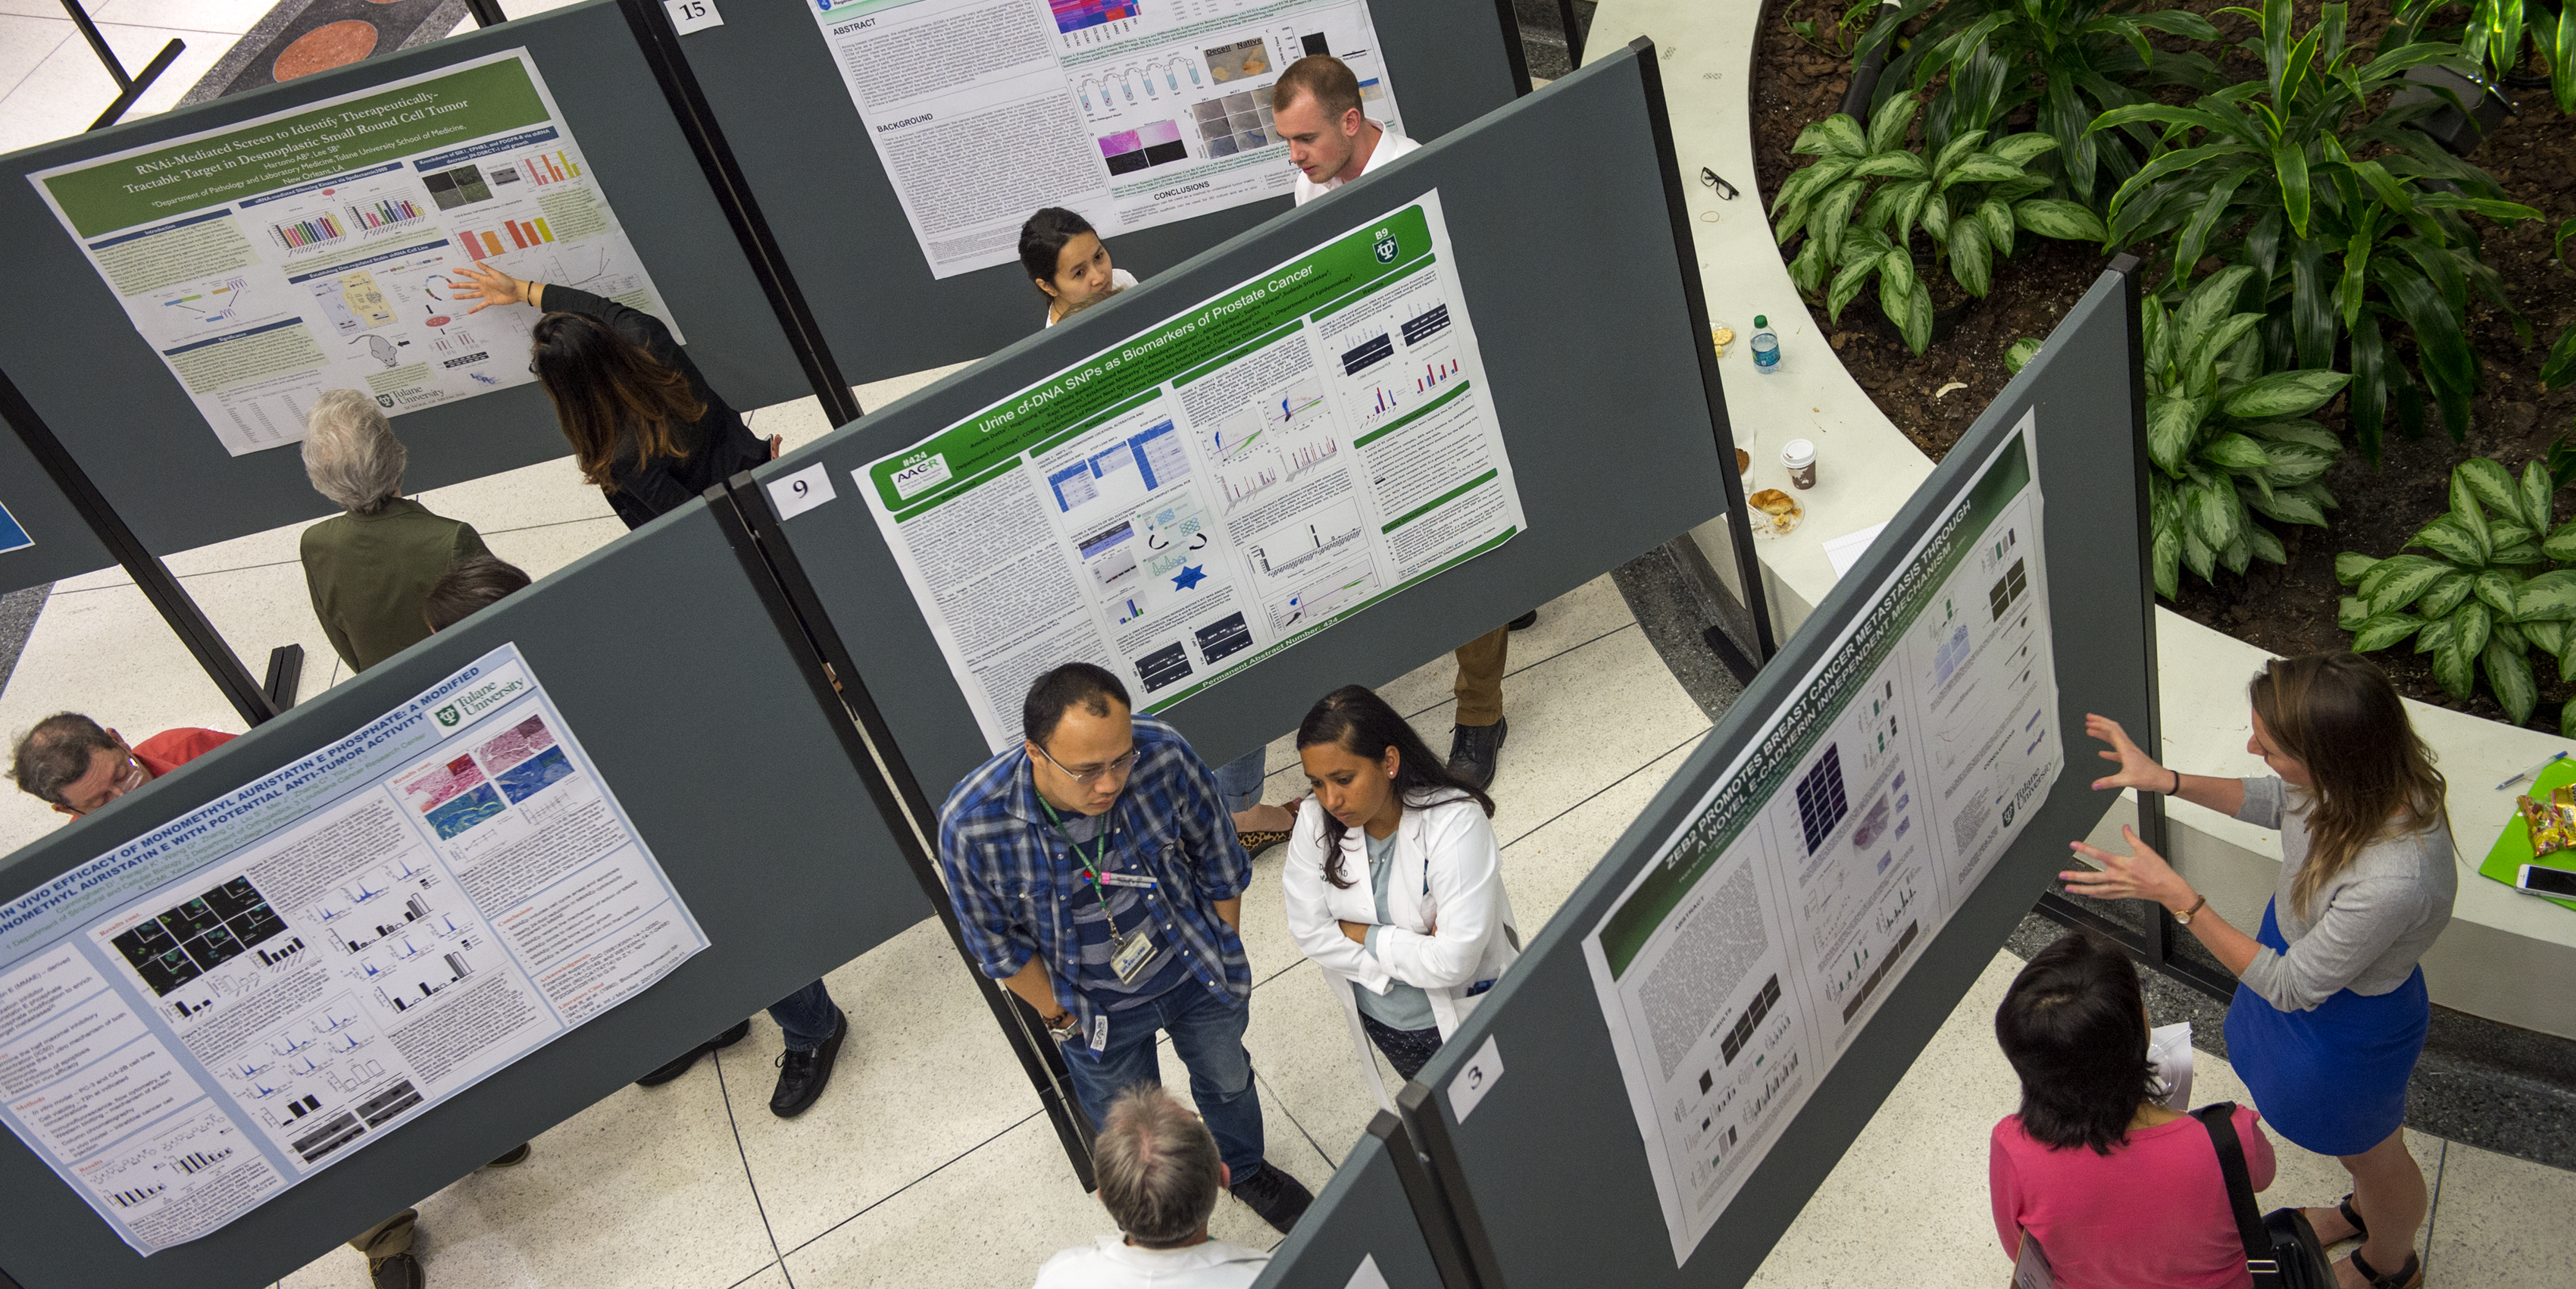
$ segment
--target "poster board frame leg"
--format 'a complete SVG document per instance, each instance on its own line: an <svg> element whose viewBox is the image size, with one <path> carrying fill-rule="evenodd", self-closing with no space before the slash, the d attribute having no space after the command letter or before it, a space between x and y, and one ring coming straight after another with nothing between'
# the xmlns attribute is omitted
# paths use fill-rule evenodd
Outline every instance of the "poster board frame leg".
<svg viewBox="0 0 2576 1289"><path fill-rule="evenodd" d="M271 705L281 713L293 707L298 700L306 654L302 644L291 644L274 647L271 652L263 692Z"/></svg>
<svg viewBox="0 0 2576 1289"><path fill-rule="evenodd" d="M830 350L683 52L669 17L658 0L618 0L634 37L701 169L812 388L834 427L858 420L864 412Z"/></svg>
<svg viewBox="0 0 2576 1289"><path fill-rule="evenodd" d="M185 49L185 41L175 38L168 41L138 73L128 75L120 59L105 41L94 21L77 0L61 0L63 7L119 88L119 94L85 131L95 131L116 124L131 107L157 80Z"/></svg>
<svg viewBox="0 0 2576 1289"><path fill-rule="evenodd" d="M1060 1052L1035 1011L984 973L970 952L933 856L937 812L899 751L879 708L862 682L853 657L832 627L752 475L744 471L706 494L728 536L749 567L756 561L755 580L783 635L804 645L804 656L816 665L806 675L818 701L844 719L834 726L894 834L905 861L1024 1070L1085 1192L1096 1190L1090 1122L1081 1109Z"/></svg>
<svg viewBox="0 0 2576 1289"><path fill-rule="evenodd" d="M1410 1079L1396 1094L1396 1104L1411 1141L1398 1156L1400 1170L1405 1156L1417 1154L1412 1142L1420 1143L1415 1170L1421 1177L1405 1177L1409 1197L1417 1179L1436 1197L1442 1221L1438 1228L1426 1219L1422 1228L1437 1258L1442 1254L1444 1237L1452 1243L1452 1251L1463 1259L1464 1289L1507 1289L1508 1282L1460 1167L1459 1156L1431 1087ZM1442 1264L1444 1279L1449 1275L1449 1266ZM1427 1160L1427 1171L1417 1166Z"/></svg>
<svg viewBox="0 0 2576 1289"><path fill-rule="evenodd" d="M1439 1185L1426 1168L1426 1157L1417 1146L1402 1117L1380 1108L1364 1130L1386 1146L1409 1205L1433 1259L1443 1289L1480 1289L1455 1219Z"/></svg>
<svg viewBox="0 0 2576 1289"><path fill-rule="evenodd" d="M1494 0L1498 14L1505 47L1505 55L1515 88L1515 97L1527 96L1534 89L1518 17L1513 0Z"/></svg>
<svg viewBox="0 0 2576 1289"><path fill-rule="evenodd" d="M1762 569L1756 555L1741 474L1733 469L1736 447L1716 356L1709 338L1711 327L1687 203L1688 189L1680 168L1654 40L1642 35L1626 46L1638 54L1646 101L1671 227L1675 258L1711 418L1730 539L1745 606L1752 619L1754 649L1751 658L1717 627L1706 633L1710 646L1744 685L1778 652Z"/></svg>
<svg viewBox="0 0 2576 1289"><path fill-rule="evenodd" d="M162 561L150 552L116 512L6 373L0 371L0 413L78 511L89 528L117 560L249 728L258 726L281 712Z"/></svg>

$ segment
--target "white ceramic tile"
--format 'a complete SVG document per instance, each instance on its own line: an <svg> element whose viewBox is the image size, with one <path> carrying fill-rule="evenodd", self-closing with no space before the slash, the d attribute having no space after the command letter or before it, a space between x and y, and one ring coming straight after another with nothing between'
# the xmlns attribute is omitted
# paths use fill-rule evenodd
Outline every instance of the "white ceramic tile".
<svg viewBox="0 0 2576 1289"><path fill-rule="evenodd" d="M1522 837L1505 839L1503 878L1526 944L1540 932L1571 893L1602 861L1612 846L1697 746L1703 731Z"/></svg>
<svg viewBox="0 0 2576 1289"><path fill-rule="evenodd" d="M1314 964L1302 961L1256 987L1245 1041L1263 1085L1266 1137L1272 1141L1301 1130L1333 1165L1345 1157L1379 1106L1355 1056L1345 1009L1334 987ZM1369 1052L1391 1097L1402 1082L1372 1047ZM1324 1178L1308 1177L1309 1186L1319 1191Z"/></svg>
<svg viewBox="0 0 2576 1289"><path fill-rule="evenodd" d="M570 454L534 464L414 494L416 499L436 514L470 523L484 535L525 527L576 520L614 517L614 513L599 489L583 482ZM529 434L543 434L558 442L560 433L551 421L526 427Z"/></svg>
<svg viewBox="0 0 2576 1289"><path fill-rule="evenodd" d="M944 930L930 918L825 977L826 984L852 1026L821 1100L795 1120L780 1120L767 1109L783 1040L766 1015L758 1016L746 1041L719 1054L743 1149L780 1247L793 1249L1006 1129L1038 1108L1036 1097ZM681 1081L716 1081L703 1065Z"/></svg>
<svg viewBox="0 0 2576 1289"><path fill-rule="evenodd" d="M0 16L15 16L52 19L63 22L67 29L70 25L61 4L61 0L0 0Z"/></svg>
<svg viewBox="0 0 2576 1289"><path fill-rule="evenodd" d="M773 1263L735 1285L730 1289L794 1289L782 1265Z"/></svg>
<svg viewBox="0 0 2576 1289"><path fill-rule="evenodd" d="M86 52L86 42L79 39L75 25L64 17L59 5L34 5L31 0L18 0L27 7L23 13L16 7L0 9L0 87L14 86L68 41Z"/></svg>
<svg viewBox="0 0 2576 1289"><path fill-rule="evenodd" d="M108 0L90 7L94 20L102 24L112 23L132 26L178 28L189 31L240 34L248 31L276 5L276 0ZM58 0L54 12L60 12ZM17 0L23 4L34 0Z"/></svg>
<svg viewBox="0 0 2576 1289"><path fill-rule="evenodd" d="M525 528L499 530L484 535L486 548L496 557L519 567L533 578L542 578L625 535L629 530L614 516Z"/></svg>
<svg viewBox="0 0 2576 1289"><path fill-rule="evenodd" d="M958 363L893 377L853 387L853 393L862 408L872 412L930 385L970 364Z"/></svg>
<svg viewBox="0 0 2576 1289"><path fill-rule="evenodd" d="M756 409L745 413L745 418L754 435L764 441L774 435L782 437L781 453L793 451L830 433L834 428L817 398L809 397Z"/></svg>
<svg viewBox="0 0 2576 1289"><path fill-rule="evenodd" d="M725 1289L776 1259L737 1149L716 1079L685 1079L655 1089L625 1088L533 1140L531 1157L512 1169L478 1171L421 1201L415 1249L430 1284L488 1289ZM285 1280L281 1289L367 1289L364 1258L338 1248Z"/></svg>
<svg viewBox="0 0 2576 1289"><path fill-rule="evenodd" d="M1611 580L1606 574L1540 608L1538 622L1528 630L1512 633L1504 683L1506 717L1518 711L1516 674L1635 620ZM1445 651L1398 679L1380 687L1379 694L1398 710L1410 716L1421 715L1417 723L1431 719L1430 709L1438 708L1439 737L1431 743L1435 751L1446 754L1450 722L1445 705L1453 704L1456 670L1452 655ZM1515 735L1522 722L1513 721ZM1475 638L1473 632L1459 643ZM1517 612L1503 615L1506 621Z"/></svg>
<svg viewBox="0 0 2576 1289"><path fill-rule="evenodd" d="M59 589L49 598L0 697L0 733L12 742L38 720L62 710L82 711L135 741L171 727L197 726L239 733L245 725L137 589L126 586L67 593ZM34 798L9 787L0 793L0 853L16 849L66 822Z"/></svg>
<svg viewBox="0 0 2576 1289"><path fill-rule="evenodd" d="M182 41L185 48L120 119L131 120L169 110L227 53L238 38L236 33L220 30L168 29L161 27L100 23L101 32L120 59L129 77L140 73L173 37Z"/></svg>
<svg viewBox="0 0 2576 1289"><path fill-rule="evenodd" d="M264 679L271 649L288 644L302 644L308 671L320 671L325 661L337 658L312 609L310 595L300 561L182 577L181 586L198 605L255 680Z"/></svg>
<svg viewBox="0 0 2576 1289"><path fill-rule="evenodd" d="M1506 681L1506 708L1512 724L1490 792L1497 805L1493 829L1508 842L1708 728L1707 718L1675 680L1641 630L1632 626L1551 658ZM1449 712L1444 708L1414 719L1437 753L1447 751Z"/></svg>
<svg viewBox="0 0 2576 1289"><path fill-rule="evenodd" d="M308 519L201 547L163 555L163 562L173 573L184 578L192 575L299 562L301 535L310 526L338 514L337 510L315 493L313 500L315 509ZM126 580L119 569L118 580Z"/></svg>
<svg viewBox="0 0 2576 1289"><path fill-rule="evenodd" d="M2454 1142L2449 1144L2442 1168L2438 1208L2428 1240L2427 1276L2452 1285L2563 1286L2576 1283L2576 1231L2568 1220L2576 1211L2576 1174Z"/></svg>
<svg viewBox="0 0 2576 1289"><path fill-rule="evenodd" d="M68 20L56 24L68 36L18 79L5 98L0 98L0 152L15 151L84 132L116 97L115 83ZM48 235L60 236L59 230L48 230Z"/></svg>

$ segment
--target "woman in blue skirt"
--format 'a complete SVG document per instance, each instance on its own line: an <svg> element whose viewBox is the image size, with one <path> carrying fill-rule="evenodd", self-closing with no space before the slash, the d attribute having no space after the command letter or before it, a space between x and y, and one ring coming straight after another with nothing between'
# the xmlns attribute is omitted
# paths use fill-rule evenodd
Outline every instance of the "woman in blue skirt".
<svg viewBox="0 0 2576 1289"><path fill-rule="evenodd" d="M2070 892L2103 899L2142 898L2161 903L2241 980L2225 1024L2230 1058L2271 1128L2303 1148L2339 1157L2354 1181L2343 1203L2306 1213L2323 1243L2363 1240L2336 1272L2345 1289L2411 1289L2423 1280L2412 1239L2428 1208L2425 1183L2402 1138L2406 1085L2426 1037L2430 1004L2418 961L2449 922L2456 891L2453 844L2444 803L2446 786L2385 674L2355 654L2340 652L2273 661L2250 684L2252 734L2247 746L2278 776L2245 779L2190 776L2163 768L2110 719L2088 714L2087 732L2112 747L2100 755L2120 767L2093 787L2165 793L2280 833L2284 857L2279 883L2254 937L2231 926L2131 829L2123 830L2135 854L2119 855L2076 842L2073 851L2102 867L2061 873Z"/></svg>

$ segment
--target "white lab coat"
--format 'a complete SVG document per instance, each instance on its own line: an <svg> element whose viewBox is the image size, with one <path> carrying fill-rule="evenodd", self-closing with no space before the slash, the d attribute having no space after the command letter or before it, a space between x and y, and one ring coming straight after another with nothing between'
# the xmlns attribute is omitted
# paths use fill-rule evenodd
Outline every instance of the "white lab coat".
<svg viewBox="0 0 2576 1289"><path fill-rule="evenodd" d="M1317 964L1342 997L1357 1060L1383 1107L1392 1110L1352 989L1357 985L1382 995L1398 980L1424 989L1443 1038L1451 1035L1518 954L1518 930L1500 875L1499 844L1480 806L1466 797L1423 808L1409 803L1397 828L1386 923L1375 952L1343 935L1339 921L1378 923L1363 830L1352 827L1344 834L1342 874L1352 885L1336 888L1323 873L1325 812L1312 796L1303 802L1291 836L1283 875L1287 922L1302 951ZM1419 929L1435 920L1435 933Z"/></svg>

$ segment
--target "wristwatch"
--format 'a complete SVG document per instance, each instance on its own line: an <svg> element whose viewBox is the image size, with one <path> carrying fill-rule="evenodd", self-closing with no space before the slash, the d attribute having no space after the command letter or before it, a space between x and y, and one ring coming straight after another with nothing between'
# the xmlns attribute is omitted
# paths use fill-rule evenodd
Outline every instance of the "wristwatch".
<svg viewBox="0 0 2576 1289"><path fill-rule="evenodd" d="M1078 1036L1080 1029L1078 1020L1074 1013L1068 1010L1053 1019L1042 1018L1047 1026L1050 1036L1058 1042L1070 1041Z"/></svg>
<svg viewBox="0 0 2576 1289"><path fill-rule="evenodd" d="M2190 908L2174 914L2175 919L2180 925L2188 926L2197 912L2208 904L2208 897L2203 893Z"/></svg>

